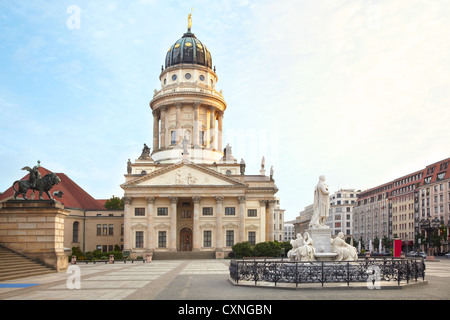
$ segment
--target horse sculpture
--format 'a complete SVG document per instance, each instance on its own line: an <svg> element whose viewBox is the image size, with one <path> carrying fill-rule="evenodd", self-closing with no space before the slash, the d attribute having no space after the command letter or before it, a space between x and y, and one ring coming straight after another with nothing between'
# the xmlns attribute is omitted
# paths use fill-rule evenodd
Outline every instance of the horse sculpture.
<svg viewBox="0 0 450 320"><path fill-rule="evenodd" d="M36 179L34 185L28 180L18 180L13 183L13 188L15 192L14 199L17 200L17 195L21 194L25 200L30 200L25 196L29 189L39 191L39 200L45 200L42 196L43 192L46 193L50 200L54 200L51 195L49 191L51 190L53 186L61 182L60 178L54 173L50 173L41 178ZM16 190L15 186L17 182L18 187Z"/></svg>

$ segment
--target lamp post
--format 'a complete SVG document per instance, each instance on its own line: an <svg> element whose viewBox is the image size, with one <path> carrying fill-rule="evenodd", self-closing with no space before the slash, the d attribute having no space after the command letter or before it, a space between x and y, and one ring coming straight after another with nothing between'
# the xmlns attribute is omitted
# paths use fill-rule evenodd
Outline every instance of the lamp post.
<svg viewBox="0 0 450 320"><path fill-rule="evenodd" d="M431 220L430 218L426 219L422 219L420 222L420 226L422 230L426 230L428 234L428 241L427 256L426 260L434 260L433 249L432 251L431 244L431 233L435 230L439 228L440 224L440 220L436 217L435 218Z"/></svg>

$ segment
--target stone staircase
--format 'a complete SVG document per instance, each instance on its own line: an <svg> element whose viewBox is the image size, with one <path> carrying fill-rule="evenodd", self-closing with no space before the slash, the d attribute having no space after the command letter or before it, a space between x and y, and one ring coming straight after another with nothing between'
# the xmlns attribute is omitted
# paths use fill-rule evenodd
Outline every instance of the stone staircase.
<svg viewBox="0 0 450 320"><path fill-rule="evenodd" d="M31 276L47 274L56 272L56 271L30 259L20 254L2 246L0 246L0 281L16 279Z"/></svg>
<svg viewBox="0 0 450 320"><path fill-rule="evenodd" d="M215 259L215 252L213 251L179 251L177 252L154 252L153 255L153 260L175 260L208 259Z"/></svg>

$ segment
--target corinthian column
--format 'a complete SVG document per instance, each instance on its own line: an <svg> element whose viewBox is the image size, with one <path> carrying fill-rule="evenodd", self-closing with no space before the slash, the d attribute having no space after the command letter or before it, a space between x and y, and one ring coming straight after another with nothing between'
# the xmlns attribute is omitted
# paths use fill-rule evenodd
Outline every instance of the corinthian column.
<svg viewBox="0 0 450 320"><path fill-rule="evenodd" d="M222 149L223 132L222 134L223 128L223 111L219 111L221 112L218 112L218 124L217 141L217 149L221 152L223 148Z"/></svg>
<svg viewBox="0 0 450 320"><path fill-rule="evenodd" d="M261 224L260 237L260 241L267 241L266 236L266 227L268 223L266 220L266 211L267 201L265 200L260 200L260 220Z"/></svg>
<svg viewBox="0 0 450 320"><path fill-rule="evenodd" d="M132 247L130 236L131 230L131 216L132 212L131 208L132 198L130 197L125 197L123 198L124 202L124 249L129 251Z"/></svg>
<svg viewBox="0 0 450 320"><path fill-rule="evenodd" d="M210 144L211 149L215 149L215 117L215 109L214 107L210 107L210 137L211 141Z"/></svg>
<svg viewBox="0 0 450 320"><path fill-rule="evenodd" d="M199 241L201 237L200 234L199 221L200 207L200 203L201 197L193 197L194 206L193 217L193 251L197 251L200 250L200 245Z"/></svg>
<svg viewBox="0 0 450 320"><path fill-rule="evenodd" d="M199 104L197 103L195 104L194 105L194 118L193 131L194 129L193 136L193 144L194 146L198 146L199 144Z"/></svg>
<svg viewBox="0 0 450 320"><path fill-rule="evenodd" d="M155 197L148 197L146 198L147 202L147 249L153 251L155 247L154 241L155 237L154 232L154 203Z"/></svg>
<svg viewBox="0 0 450 320"><path fill-rule="evenodd" d="M170 202L170 214L169 212L170 218L170 239L169 250L172 251L176 251L177 249L176 243L177 235L176 233L177 229L177 207L178 197L171 197L169 198Z"/></svg>
<svg viewBox="0 0 450 320"><path fill-rule="evenodd" d="M223 203L224 197L219 196L215 198L216 200L216 250L224 249L223 248L223 226L222 228Z"/></svg>
<svg viewBox="0 0 450 320"><path fill-rule="evenodd" d="M239 207L239 238L238 242L242 242L245 241L245 205L246 197L244 196L240 196L238 197Z"/></svg>
<svg viewBox="0 0 450 320"><path fill-rule="evenodd" d="M153 149L154 151L159 149L159 114L157 110L155 110L151 113L153 113Z"/></svg>
<svg viewBox="0 0 450 320"><path fill-rule="evenodd" d="M268 216L269 214L268 221L268 233L267 237L268 237L267 241L274 241L274 208L276 201L277 200L270 200L268 201L269 207L269 211Z"/></svg>
<svg viewBox="0 0 450 320"><path fill-rule="evenodd" d="M160 140L161 138L160 146L161 148L165 148L166 146L166 116L167 110L165 106L161 107L161 125Z"/></svg>

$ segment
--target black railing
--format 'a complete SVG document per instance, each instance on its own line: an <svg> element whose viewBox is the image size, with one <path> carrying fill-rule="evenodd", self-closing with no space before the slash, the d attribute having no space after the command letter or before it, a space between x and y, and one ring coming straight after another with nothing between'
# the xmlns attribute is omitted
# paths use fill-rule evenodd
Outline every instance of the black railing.
<svg viewBox="0 0 450 320"><path fill-rule="evenodd" d="M304 283L325 283L331 283L342 282L348 285L352 282L372 282L374 285L376 281L397 281L399 285L401 281L418 280L420 278L425 279L425 264L423 259L374 258L376 259L364 259L352 261L329 262L324 261L302 262L291 262L284 260L234 260L230 261L230 278L237 284L241 281L250 281L255 283L255 285L259 282L285 283L295 283L296 285Z"/></svg>

